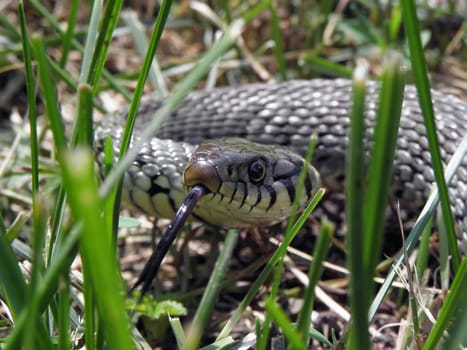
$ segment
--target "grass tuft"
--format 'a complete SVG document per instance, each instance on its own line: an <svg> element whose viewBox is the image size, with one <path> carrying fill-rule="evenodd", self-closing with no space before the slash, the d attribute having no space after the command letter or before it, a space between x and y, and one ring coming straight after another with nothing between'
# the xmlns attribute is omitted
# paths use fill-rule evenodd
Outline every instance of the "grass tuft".
<svg viewBox="0 0 467 350"><path fill-rule="evenodd" d="M467 154L467 135L446 168L442 168L427 70L438 66L453 86L457 83L451 76L465 46L465 23L455 26L459 11L454 0L436 9L410 1L389 4L358 2L345 3L298 1L287 3L265 0L252 5L245 2L161 2L160 8L141 10L138 18L144 25L137 32L142 60L137 63L125 34L135 16L122 0L83 2L72 0L68 9L33 0L4 5L0 14L0 80L2 84L0 119L0 291L1 307L0 341L3 349L114 349L151 348L130 319L129 309L151 316L164 331L157 339L166 347L172 346L164 336L170 328L179 348L221 349L249 344L261 350L271 345L272 324L277 327L278 346L300 349L315 347L367 349L378 346L375 331L386 333L387 329L374 329L386 298L405 322L416 322L415 326L399 327L404 346L428 349L466 347L465 316L467 285L467 259L459 253L446 187ZM185 257L185 267L169 271L169 280L184 279L174 293L133 307L134 299L125 303L126 289L122 282L117 255L136 235L124 239L116 235L120 202L114 191L135 152L126 152L141 97L150 89L145 82L155 59L160 71L157 78L173 88L140 142L147 141L164 118L207 76L207 88L220 84L236 85L251 81L293 78L307 79L318 76L350 78L355 74L351 143L347 173L347 245L342 250L329 243L335 228L322 221L315 245L313 263L291 267L286 252L302 226L318 227L307 219L324 193L320 191L302 216L290 222L283 242L265 265L258 260L239 271L237 266L227 266L235 257L233 249L240 234L229 231L216 261L213 247L206 255L210 264L218 261L206 287L204 280L187 272L191 260ZM416 84L428 134L431 155L437 184L400 252L396 254L377 294L373 297L375 268L381 256L382 219L385 209L394 136L400 111L400 93L405 77L400 74L400 66L409 66L408 80ZM106 112L106 100L120 98L131 103L120 163L113 164L111 142L106 143L108 178L101 185L94 168L92 149L94 111ZM383 118L376 129L374 157L368 174L364 154L364 94L366 79L383 75L379 113ZM442 208L442 242L447 241L448 251L437 265L429 255L433 250L431 224L439 201ZM325 333L316 322L326 306L323 294L343 311L337 318L337 328ZM428 288L443 302L438 312L423 298ZM220 294L222 301L238 299L226 313L215 313ZM410 294L395 283L397 275L413 283ZM415 276L404 277L403 265L415 260ZM234 340L241 323L257 325L242 331L246 340ZM427 332L423 312L433 314L436 322ZM401 54L384 67L382 57L395 50ZM348 251L349 270L330 268L336 261L342 265ZM367 73L358 77L361 57L369 62ZM299 299L301 307L294 315L286 306ZM66 121L69 102L76 105L76 112ZM17 113L28 119L28 123L14 122ZM299 268L308 269L308 276L294 273ZM345 309L349 284L350 314ZM14 137L4 133L4 119ZM148 41L144 36L146 29L152 30ZM430 71L433 82L439 74ZM289 271L301 281L291 280ZM405 312L412 298L410 314ZM415 249L422 233L422 243ZM193 320L191 328L184 321Z"/></svg>

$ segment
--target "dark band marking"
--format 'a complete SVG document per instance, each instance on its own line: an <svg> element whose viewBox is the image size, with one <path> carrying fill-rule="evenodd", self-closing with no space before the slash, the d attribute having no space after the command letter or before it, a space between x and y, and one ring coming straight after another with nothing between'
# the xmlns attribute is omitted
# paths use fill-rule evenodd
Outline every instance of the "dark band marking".
<svg viewBox="0 0 467 350"><path fill-rule="evenodd" d="M234 199L238 189L238 181L235 182L235 187L232 195L229 202L229 206L233 201Z"/></svg>
<svg viewBox="0 0 467 350"><path fill-rule="evenodd" d="M220 193L220 190L223 184L222 178L219 174L217 167L214 167L215 170L217 175L217 179L219 180L219 184L215 192L218 193Z"/></svg>
<svg viewBox="0 0 467 350"><path fill-rule="evenodd" d="M151 178L152 185L150 188L148 192L151 204L151 205L156 213L160 213L159 212L155 206L155 204L153 200L153 196L160 194L164 194L168 197L168 202L173 212L173 213L177 213L178 207L170 194L170 189L162 187L159 185L155 183L155 178L153 178L152 180ZM136 201L132 198L132 201L135 205Z"/></svg>
<svg viewBox="0 0 467 350"><path fill-rule="evenodd" d="M147 192L149 196L151 205L155 212L159 214L158 216L160 216L160 211L156 208L153 198L155 195L160 194L165 194L167 197L172 210L174 214L178 209L170 195L170 189L162 187L154 182L157 180L155 179L159 176L154 176L156 177L151 178L151 186L149 190ZM136 202L132 195L132 203L136 204Z"/></svg>
<svg viewBox="0 0 467 350"><path fill-rule="evenodd" d="M262 196L261 192L258 187L257 185L257 199L255 203L251 205L250 206L249 212L251 212L261 200Z"/></svg>
<svg viewBox="0 0 467 350"><path fill-rule="evenodd" d="M272 186L268 185L264 185L264 188L269 192L270 196L270 202L267 208L266 207L266 212L274 205L277 199L277 195L276 192Z"/></svg>
<svg viewBox="0 0 467 350"><path fill-rule="evenodd" d="M151 186L147 192L151 198L155 195L161 193L168 194L170 193L170 189L162 187L156 183L155 182L157 177L155 177L151 179Z"/></svg>
<svg viewBox="0 0 467 350"><path fill-rule="evenodd" d="M248 195L247 190L247 184L244 182L238 182L238 183L243 185L244 195L240 205L239 208L242 208L245 203L246 203L246 199Z"/></svg>
<svg viewBox="0 0 467 350"><path fill-rule="evenodd" d="M256 202L251 206L254 207L258 205L262 199L262 195L261 191L259 187L257 187L257 198Z"/></svg>
<svg viewBox="0 0 467 350"><path fill-rule="evenodd" d="M289 198L291 204L294 203L296 195L296 190L295 186L291 180L290 176L289 178L285 178L279 181L281 183L284 185L287 191Z"/></svg>
<svg viewBox="0 0 467 350"><path fill-rule="evenodd" d="M215 192L218 193L220 193L220 190L223 184L223 182L221 179L219 182L219 185Z"/></svg>

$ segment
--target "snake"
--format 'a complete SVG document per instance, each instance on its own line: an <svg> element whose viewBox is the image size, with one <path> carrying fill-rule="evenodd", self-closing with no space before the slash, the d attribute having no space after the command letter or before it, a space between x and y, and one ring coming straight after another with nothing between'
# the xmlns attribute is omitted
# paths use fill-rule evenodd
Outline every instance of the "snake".
<svg viewBox="0 0 467 350"><path fill-rule="evenodd" d="M186 97L162 124L153 137L140 148L132 164L126 171L123 189L123 200L133 208L153 217L173 218L187 195L187 188L199 182L209 193L195 205L191 218L214 225L239 227L264 226L286 219L293 201L301 197L299 205L302 209L320 185L331 191L341 192L344 188L346 157L349 140L350 112L352 105L352 81L347 79L311 79L269 83L258 83L193 92ZM404 91L403 102L394 161L390 198L396 200L412 216L417 216L425 203L435 180L423 117L415 86L407 85ZM433 89L431 92L442 159L446 165L467 131L467 103L459 98ZM465 252L467 241L467 155L448 188L455 218L458 241ZM105 139L111 137L116 157L118 152L128 109L104 117L95 131L97 160L102 166ZM365 110L365 149L368 156L372 145L378 105L380 82L368 81L366 85ZM139 135L163 103L160 99L150 98L142 101L139 108L132 142L139 139ZM294 193L312 133L317 135L317 142L301 194Z"/></svg>

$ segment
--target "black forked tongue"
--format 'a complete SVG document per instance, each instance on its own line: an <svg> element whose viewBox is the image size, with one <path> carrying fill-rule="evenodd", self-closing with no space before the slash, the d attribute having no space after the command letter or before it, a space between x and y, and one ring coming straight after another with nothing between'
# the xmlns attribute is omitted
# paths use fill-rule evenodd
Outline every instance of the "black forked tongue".
<svg viewBox="0 0 467 350"><path fill-rule="evenodd" d="M151 256L145 265L137 281L130 290L130 292L134 291L138 286L142 285L141 292L141 299L149 289L153 280L156 276L160 267L162 261L182 227L192 212L195 206L208 191L205 187L196 184L190 191L175 215L173 220L164 233Z"/></svg>

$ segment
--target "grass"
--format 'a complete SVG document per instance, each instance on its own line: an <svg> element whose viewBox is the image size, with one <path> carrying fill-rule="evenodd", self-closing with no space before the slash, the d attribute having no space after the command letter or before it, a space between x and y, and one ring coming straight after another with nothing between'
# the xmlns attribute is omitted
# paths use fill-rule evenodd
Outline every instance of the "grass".
<svg viewBox="0 0 467 350"><path fill-rule="evenodd" d="M144 93L156 49L161 51L164 30L174 38L198 36L208 38L213 26L221 27L224 35L211 37L207 48L185 57L159 60L160 75L175 83L164 104L141 138L146 141L178 102L208 76L207 81L251 81L254 77L309 78L323 74L341 77L352 77L354 57L381 58L362 75L360 65L354 72L354 101L346 209L349 233L347 237L349 300L340 297L339 302L349 308L352 319L336 338L309 327L312 310L323 310L324 305L313 292L323 285L332 286L321 263L330 251L339 252L338 248L329 245L334 228L323 220L313 254L313 263L307 262L304 268L309 272L305 287L290 281L291 266L286 252L321 197L321 191L302 217L287 227L282 243L265 264L252 264L253 276L247 288L240 288L229 272L239 238L237 230L228 232L207 286L180 288L174 294L160 296L136 307L142 313L149 313L160 322L157 327L170 327L179 348L229 348L238 341L234 331L240 322L251 318L253 304L263 305L250 332L258 349L283 347L270 344L271 338L281 339L292 349L306 349L311 342L327 348L370 349L375 340L373 320L386 297L396 302L398 310L413 309L403 316L408 322L418 322L397 334L406 341L399 347L442 348L445 341L452 348L467 342L462 331L466 318L457 311L466 307L467 260L458 253L443 171L453 173L466 153L467 141L458 149L456 161L445 170L440 161L430 96L425 52L439 56L452 51L448 33L430 33L448 44L444 47L422 47L418 27L422 26L424 34L441 15L456 17L454 10L432 9L431 15L417 20L414 4L409 1L384 7L351 2L345 12L334 8L328 0L315 7L312 1L301 1L295 7L272 1L230 3L224 1L215 9L193 2L196 14L186 15L182 5L163 2L154 23L142 65L129 65L129 71L111 74L107 66L120 42L117 32L122 14L122 1L93 2L86 11L72 0L64 31L57 13L33 0L0 14L0 36L6 44L0 47L0 72L7 72L19 66L26 78L28 108L22 112L29 120L30 138L21 138L12 158L0 156L3 172L0 177L0 296L3 321L0 325L0 347L7 349L67 349L80 347L79 342L85 341L87 349L126 349L151 347L135 327L135 317L129 311L125 285L122 281L117 247L123 242L117 235L119 212L119 181L138 147L127 150L139 102ZM434 191L405 243L406 255L416 258L418 272L430 269L424 254L416 255L415 246L440 200L452 262L452 278L446 281L449 291L437 315L435 324L424 339L422 311L430 309L430 303L406 291L398 293L394 281L405 261L402 253L398 254L377 293L374 277L381 255L383 222L391 162L400 106L400 92L405 81L413 79L420 93L439 192ZM92 107L103 110L99 94L110 87L130 102L130 111L119 161L104 182L99 183L93 164L92 143ZM364 187L361 117L364 81L381 68L383 103L379 108L380 119L369 172L373 181ZM217 302L224 295L240 295L220 327L212 324ZM61 96L77 101L73 130L66 134L63 113L59 105L65 103ZM38 115L42 109L52 135L53 146L41 130ZM282 304L299 298L303 306L295 315ZM423 290L430 282L409 278L415 284L410 291ZM80 256L82 278L76 278L76 268L71 264ZM193 316L190 328L182 325L186 309ZM258 33L264 20L269 26L271 34ZM404 75L399 68L407 63L414 69ZM126 80L126 76L137 76L136 85ZM168 339L159 334L159 341L170 347ZM187 74L181 73L187 64L194 64ZM86 41L83 48L81 34L85 27ZM169 29L178 26L181 34ZM270 334L275 326L279 335ZM420 302L409 304L411 298Z"/></svg>

